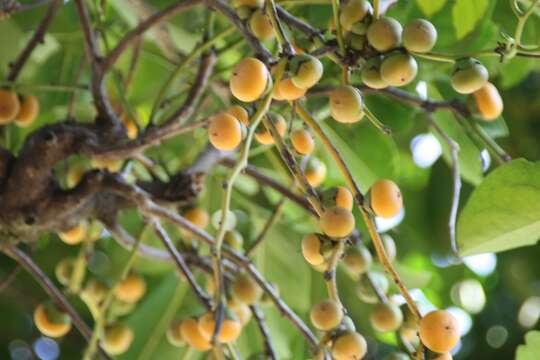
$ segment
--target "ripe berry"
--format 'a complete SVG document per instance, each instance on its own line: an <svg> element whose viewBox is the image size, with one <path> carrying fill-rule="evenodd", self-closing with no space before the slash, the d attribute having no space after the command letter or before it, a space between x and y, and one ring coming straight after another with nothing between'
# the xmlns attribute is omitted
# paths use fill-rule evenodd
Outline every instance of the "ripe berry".
<svg viewBox="0 0 540 360"><path fill-rule="evenodd" d="M296 86L293 82L291 78L287 78L285 79L281 79L276 85L274 91L273 98L277 100L286 100L291 101L296 100L304 96L306 92L307 88L300 88Z"/></svg>
<svg viewBox="0 0 540 360"><path fill-rule="evenodd" d="M223 321L220 331L217 338L219 342L224 343L228 343L236 340L240 335L242 326L238 319L226 316ZM200 333L208 340L212 338L215 328L215 322L213 313L209 312L204 315L199 319L198 324Z"/></svg>
<svg viewBox="0 0 540 360"><path fill-rule="evenodd" d="M336 206L341 207L350 211L352 211L354 201L353 198L352 194L347 188L342 186L339 186L335 189L337 189L335 197L335 202Z"/></svg>
<svg viewBox="0 0 540 360"><path fill-rule="evenodd" d="M465 58L456 62L451 79L451 84L455 91L462 94L470 94L480 89L487 83L489 76L488 70L486 68L481 62L473 58Z"/></svg>
<svg viewBox="0 0 540 360"><path fill-rule="evenodd" d="M386 83L392 86L397 86L397 87L406 85L413 81L417 74L418 68L417 62L411 55L402 53L395 53L385 58L381 65L380 72L382 80Z"/></svg>
<svg viewBox="0 0 540 360"><path fill-rule="evenodd" d="M332 348L332 355L335 360L359 360L363 358L367 352L367 345L366 341L363 336L355 332L351 331L346 331L340 335L333 343Z"/></svg>
<svg viewBox="0 0 540 360"><path fill-rule="evenodd" d="M346 249L345 254L344 253L343 263L347 270L352 274L358 276L365 273L370 267L372 263L372 256L368 249L364 246L353 246Z"/></svg>
<svg viewBox="0 0 540 360"><path fill-rule="evenodd" d="M383 218L391 218L397 215L403 207L403 199L399 188L395 183L390 180L383 179L378 181L371 187L370 196L371 207L376 215Z"/></svg>
<svg viewBox="0 0 540 360"><path fill-rule="evenodd" d="M304 172L306 179L310 185L310 186L315 187L319 186L326 178L327 170L326 165L322 161L315 157L311 157L308 162L308 163Z"/></svg>
<svg viewBox="0 0 540 360"><path fill-rule="evenodd" d="M389 287L389 283L387 278L382 273L376 272L369 272L369 274L365 274L361 276L357 284L357 294L361 301L372 304L376 304L379 300L375 291L369 280L384 294L388 292Z"/></svg>
<svg viewBox="0 0 540 360"><path fill-rule="evenodd" d="M245 126L249 126L249 114L247 110L241 106L237 105L232 105L234 106L229 107L225 112L234 117L239 121Z"/></svg>
<svg viewBox="0 0 540 360"><path fill-rule="evenodd" d="M340 86L333 90L330 95L330 108L332 117L337 121L341 123L354 123L360 120L364 115L363 107L364 107L363 99L359 90L351 86Z"/></svg>
<svg viewBox="0 0 540 360"><path fill-rule="evenodd" d="M186 211L183 215L186 219L187 220L197 227L201 229L205 229L208 225L209 221L209 217L208 212L204 209L199 207L195 207Z"/></svg>
<svg viewBox="0 0 540 360"><path fill-rule="evenodd" d="M340 23L345 31L351 31L353 24L360 22L369 14L372 12L372 7L370 3L366 0L351 0L344 5L343 4L340 14Z"/></svg>
<svg viewBox="0 0 540 360"><path fill-rule="evenodd" d="M385 89L388 85L383 79L381 75L380 67L382 62L381 57L374 57L368 61L362 70L361 74L362 82L367 86L374 89Z"/></svg>
<svg viewBox="0 0 540 360"><path fill-rule="evenodd" d="M245 274L238 274L233 281L231 285L231 293L234 299L240 302L248 305L252 305L257 302L260 298L262 294L262 290L255 281Z"/></svg>
<svg viewBox="0 0 540 360"><path fill-rule="evenodd" d="M274 143L274 140L269 130L264 127L264 124L260 124L255 134L255 137L258 142L264 145L270 145ZM285 120L282 115L276 114L269 114L269 118L276 128L278 133L282 137L284 136L287 130L287 124Z"/></svg>
<svg viewBox="0 0 540 360"><path fill-rule="evenodd" d="M306 261L310 264L316 266L322 264L325 260L322 254L321 247L322 243L319 237L315 234L310 234L303 237L301 244L302 254Z"/></svg>
<svg viewBox="0 0 540 360"><path fill-rule="evenodd" d="M193 319L186 319L181 322L180 327L180 332L181 336L187 343L191 347L197 350L204 351L208 350L212 347L210 343L202 334L199 328L197 320Z"/></svg>
<svg viewBox="0 0 540 360"><path fill-rule="evenodd" d="M138 134L138 128L135 120L134 120L130 118L128 113L124 112L121 116L120 118L123 124L126 129L126 133L129 139L133 139L137 138Z"/></svg>
<svg viewBox="0 0 540 360"><path fill-rule="evenodd" d="M459 325L456 319L449 312L442 310L437 310L429 313L420 320L419 327L419 335L422 342L426 347L435 352L440 353L445 353L450 351L458 342L460 338Z"/></svg>
<svg viewBox="0 0 540 360"><path fill-rule="evenodd" d="M257 100L264 92L268 84L269 74L268 70L264 64L259 60L255 58L246 58L239 62L235 67L232 74L229 85L232 94L238 99L245 102L251 102Z"/></svg>
<svg viewBox="0 0 540 360"><path fill-rule="evenodd" d="M353 230L355 226L355 221L354 217L350 211L346 209L341 207L336 206L327 209L323 212L320 218L320 226L323 232L330 237L335 238L343 238L349 236Z"/></svg>
<svg viewBox="0 0 540 360"><path fill-rule="evenodd" d="M273 26L268 16L261 10L256 10L251 16L249 21L249 25L252 32L259 40L264 40L272 38L275 35Z"/></svg>
<svg viewBox="0 0 540 360"><path fill-rule="evenodd" d="M310 132L304 129L296 129L291 133L290 138L293 147L299 154L303 155L307 155L311 154L315 146L314 140Z"/></svg>
<svg viewBox="0 0 540 360"><path fill-rule="evenodd" d="M217 149L224 151L230 151L235 149L242 141L242 126L239 120L227 113L221 113L212 117L208 129L209 142Z"/></svg>
<svg viewBox="0 0 540 360"><path fill-rule="evenodd" d="M482 119L490 121L490 120L494 120L499 117L502 113L504 105L501 97L496 87L492 83L488 82L482 87L473 93L477 109Z"/></svg>
<svg viewBox="0 0 540 360"><path fill-rule="evenodd" d="M8 90L4 89L0 89L0 125L4 125L9 123L16 117L19 112L20 108L20 103L17 94L13 91Z"/></svg>
<svg viewBox="0 0 540 360"><path fill-rule="evenodd" d="M177 320L172 322L167 330L166 335L168 342L172 345L176 347L179 347L185 345L185 341L182 337L180 330L181 321Z"/></svg>
<svg viewBox="0 0 540 360"><path fill-rule="evenodd" d="M423 19L414 19L406 25L403 31L403 45L408 51L422 53L431 51L435 44L437 39L437 30L431 22Z"/></svg>
<svg viewBox="0 0 540 360"><path fill-rule="evenodd" d="M61 240L65 243L69 245L76 245L82 242L85 237L87 233L87 224L84 220L77 225L65 231L63 231L58 234Z"/></svg>
<svg viewBox="0 0 540 360"><path fill-rule="evenodd" d="M111 159L100 157L93 157L91 160L92 164L94 168L99 169L106 170L110 172L118 172L121 168L123 163L122 160L115 159Z"/></svg>
<svg viewBox="0 0 540 360"><path fill-rule="evenodd" d="M126 303L135 303L140 300L146 291L146 283L143 277L133 274L129 274L126 278L119 283L115 290L115 296L117 299Z"/></svg>
<svg viewBox="0 0 540 360"><path fill-rule="evenodd" d="M338 326L343 318L343 311L341 305L337 302L333 300L327 299L313 306L313 307L310 313L310 317L311 321L316 328L320 330L327 331L333 329Z"/></svg>
<svg viewBox="0 0 540 360"><path fill-rule="evenodd" d="M21 127L27 127L31 125L39 114L39 103L36 97L31 95L21 96L20 108L14 120L17 125Z"/></svg>
<svg viewBox="0 0 540 360"><path fill-rule="evenodd" d="M308 54L301 54L295 56L291 61L291 70L294 75L292 76L291 80L295 86L302 89L306 89L311 87L318 83L321 78L323 74L323 66L320 60L313 56Z"/></svg>
<svg viewBox="0 0 540 360"><path fill-rule="evenodd" d="M33 317L35 325L42 334L49 337L56 338L62 337L70 331L71 327L71 320L68 315L61 311L51 304L39 304L35 309Z"/></svg>
<svg viewBox="0 0 540 360"><path fill-rule="evenodd" d="M371 46L380 52L385 52L399 46L401 42L402 30L401 24L393 18L383 16L373 22L368 28L367 37Z"/></svg>
<svg viewBox="0 0 540 360"><path fill-rule="evenodd" d="M111 355L119 355L126 352L129 348L133 340L134 336L133 332L131 328L124 324L116 324L106 328L103 341L103 347L106 352Z"/></svg>
<svg viewBox="0 0 540 360"><path fill-rule="evenodd" d="M401 325L403 321L403 315L399 307L391 303L378 303L373 309L370 318L371 323L374 329L380 332L385 332L394 331L398 329Z"/></svg>

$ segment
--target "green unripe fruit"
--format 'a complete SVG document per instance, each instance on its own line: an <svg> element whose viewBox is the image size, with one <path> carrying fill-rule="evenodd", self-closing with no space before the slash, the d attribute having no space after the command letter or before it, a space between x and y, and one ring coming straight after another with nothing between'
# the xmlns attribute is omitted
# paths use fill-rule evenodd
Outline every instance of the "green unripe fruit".
<svg viewBox="0 0 540 360"><path fill-rule="evenodd" d="M361 301L371 304L375 304L379 302L379 299L374 289L369 280L370 279L377 288L385 295L388 291L389 287L389 283L387 278L381 273L375 272L369 272L368 274L364 274L359 280L357 284L357 294Z"/></svg>
<svg viewBox="0 0 540 360"><path fill-rule="evenodd" d="M384 360L410 360L410 358L407 354L400 352L396 352L391 354L384 358Z"/></svg>
<svg viewBox="0 0 540 360"><path fill-rule="evenodd" d="M370 319L372 325L374 329L380 332L388 332L397 330L401 325L403 321L403 315L399 307L391 303L380 303L375 306L371 314Z"/></svg>
<svg viewBox="0 0 540 360"><path fill-rule="evenodd" d="M330 108L332 117L337 121L341 123L354 123L360 120L364 115L364 104L363 99L359 90L351 86L340 86L333 90L330 95Z"/></svg>
<svg viewBox="0 0 540 360"><path fill-rule="evenodd" d="M481 62L473 58L465 58L456 62L451 79L452 86L456 92L463 94L470 94L480 89L487 83L489 76L488 70L486 68Z"/></svg>
<svg viewBox="0 0 540 360"><path fill-rule="evenodd" d="M306 54L302 54L295 56L292 60L291 65L292 73L294 74L291 79L294 85L300 88L304 89L309 88L313 86L318 83L321 78L323 74L323 66L319 59L313 56Z"/></svg>
<svg viewBox="0 0 540 360"><path fill-rule="evenodd" d="M237 8L236 12L239 18L243 20L248 20L251 16L253 12L253 8L251 8L247 6L241 6Z"/></svg>
<svg viewBox="0 0 540 360"><path fill-rule="evenodd" d="M371 46L380 52L384 52L390 50L399 46L401 42L402 30L401 24L395 19L388 17L382 17L376 20L369 26L367 34L368 40Z"/></svg>
<svg viewBox="0 0 540 360"><path fill-rule="evenodd" d="M224 240L226 244L237 250L241 250L243 247L243 238L241 234L238 231L234 230L230 230L225 233Z"/></svg>
<svg viewBox="0 0 540 360"><path fill-rule="evenodd" d="M406 49L412 52L424 53L431 51L435 44L437 39L437 30L431 22L423 19L415 19L408 23L403 30L403 44Z"/></svg>
<svg viewBox="0 0 540 360"><path fill-rule="evenodd" d="M370 3L366 0L351 0L344 5L343 4L340 14L340 23L345 31L350 31L353 24L360 22L369 14L372 12L372 7Z"/></svg>
<svg viewBox="0 0 540 360"><path fill-rule="evenodd" d="M249 25L252 32L259 40L266 40L272 38L274 35L274 29L270 20L268 16L261 10L256 10L251 16L249 21Z"/></svg>
<svg viewBox="0 0 540 360"><path fill-rule="evenodd" d="M381 57L376 57L369 60L368 61L362 70L361 75L362 80L365 85L371 88L376 89L382 89L387 87L388 85L382 78L380 70L381 62L382 62Z"/></svg>
<svg viewBox="0 0 540 360"><path fill-rule="evenodd" d="M402 53L397 53L391 55L383 60L380 71L382 80L392 86L403 86L408 84L413 81L417 74L418 70L418 66L416 60L411 55Z"/></svg>
<svg viewBox="0 0 540 360"><path fill-rule="evenodd" d="M353 247L349 247L346 251L343 259L343 263L348 271L352 274L358 276L365 273L370 267L372 263L372 256L368 249L364 246Z"/></svg>
<svg viewBox="0 0 540 360"><path fill-rule="evenodd" d="M67 286L69 283L74 270L74 266L76 259L74 258L64 258L56 265L55 270L55 274L57 279L62 285Z"/></svg>
<svg viewBox="0 0 540 360"><path fill-rule="evenodd" d="M397 254L397 250L395 242L391 236L387 234L382 234L381 237L386 254L389 260L392 261L394 260Z"/></svg>

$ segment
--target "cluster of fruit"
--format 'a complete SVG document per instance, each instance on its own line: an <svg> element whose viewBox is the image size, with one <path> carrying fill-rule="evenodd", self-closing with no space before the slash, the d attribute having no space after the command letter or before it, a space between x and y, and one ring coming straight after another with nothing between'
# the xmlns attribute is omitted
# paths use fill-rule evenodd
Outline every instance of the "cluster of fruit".
<svg viewBox="0 0 540 360"><path fill-rule="evenodd" d="M22 95L10 90L4 89L0 89L0 125L6 125L13 122L20 127L27 127L31 125L37 117L39 113L39 103L37 98L32 95Z"/></svg>

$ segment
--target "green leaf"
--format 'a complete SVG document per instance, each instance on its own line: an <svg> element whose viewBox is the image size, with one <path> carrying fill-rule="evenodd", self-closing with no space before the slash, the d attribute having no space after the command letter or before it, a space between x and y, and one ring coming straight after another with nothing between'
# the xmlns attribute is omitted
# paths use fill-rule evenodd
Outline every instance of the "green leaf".
<svg viewBox="0 0 540 360"><path fill-rule="evenodd" d="M457 0L452 10L453 20L456 35L458 39L462 39L474 29L478 21L482 19L485 12L489 4L489 0L477 0L473 1L469 0Z"/></svg>
<svg viewBox="0 0 540 360"><path fill-rule="evenodd" d="M459 218L457 229L457 237L461 255L470 255L488 252L498 252L510 249L533 244L539 239L540 229L540 163L532 163L521 158L499 167L487 176L477 189L473 192Z"/></svg>
<svg viewBox="0 0 540 360"><path fill-rule="evenodd" d="M534 360L538 358L538 353L540 350L540 331L529 331L525 336L525 344L518 346L515 359L518 360Z"/></svg>
<svg viewBox="0 0 540 360"><path fill-rule="evenodd" d="M430 17L443 8L447 0L416 0L418 6L426 16Z"/></svg>

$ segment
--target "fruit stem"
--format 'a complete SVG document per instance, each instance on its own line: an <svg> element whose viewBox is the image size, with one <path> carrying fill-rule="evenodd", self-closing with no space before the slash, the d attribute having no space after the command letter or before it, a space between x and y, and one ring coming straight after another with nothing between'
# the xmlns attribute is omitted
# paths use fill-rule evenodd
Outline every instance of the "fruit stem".
<svg viewBox="0 0 540 360"><path fill-rule="evenodd" d="M339 17L339 0L332 0L332 4L333 16L335 24L336 30L336 35L339 48L342 55L345 55L345 46L344 39Z"/></svg>
<svg viewBox="0 0 540 360"><path fill-rule="evenodd" d="M379 19L380 15L380 0L373 0L373 15L375 20Z"/></svg>
<svg viewBox="0 0 540 360"><path fill-rule="evenodd" d="M295 51L287 37L279 20L277 12L276 5L274 0L267 0L266 3L267 12L269 15L270 21L274 30L279 45L281 50L287 55L294 55Z"/></svg>
<svg viewBox="0 0 540 360"><path fill-rule="evenodd" d="M343 254L344 248L344 240L339 240L337 244L332 251L331 255L325 275L325 279L327 287L327 291L330 299L335 301L343 307L340 299L338 290L337 286L336 277L337 266L339 261Z"/></svg>
<svg viewBox="0 0 540 360"><path fill-rule="evenodd" d="M533 0L529 6L529 7L525 12L520 14L521 15L516 14L517 18L517 23L515 32L514 37L515 42L517 46L522 46L521 41L524 29L524 27L528 19L533 12L535 7L538 3L540 1L536 0Z"/></svg>
<svg viewBox="0 0 540 360"><path fill-rule="evenodd" d="M86 236L81 247L80 247L78 255L76 259L73 267L73 271L69 280L69 291L76 295L80 291L81 287L85 274L87 262L86 258L87 254L91 253L93 248L93 241Z"/></svg>
<svg viewBox="0 0 540 360"><path fill-rule="evenodd" d="M423 53L411 52L411 54L417 57L429 60L441 62L452 63L452 64L456 62L456 56L449 55L445 54L427 53Z"/></svg>
<svg viewBox="0 0 540 360"><path fill-rule="evenodd" d="M371 112L367 106L364 106L364 111L366 115L366 116L371 123L373 125L379 130L382 132L387 135L391 135L391 129L385 125Z"/></svg>

